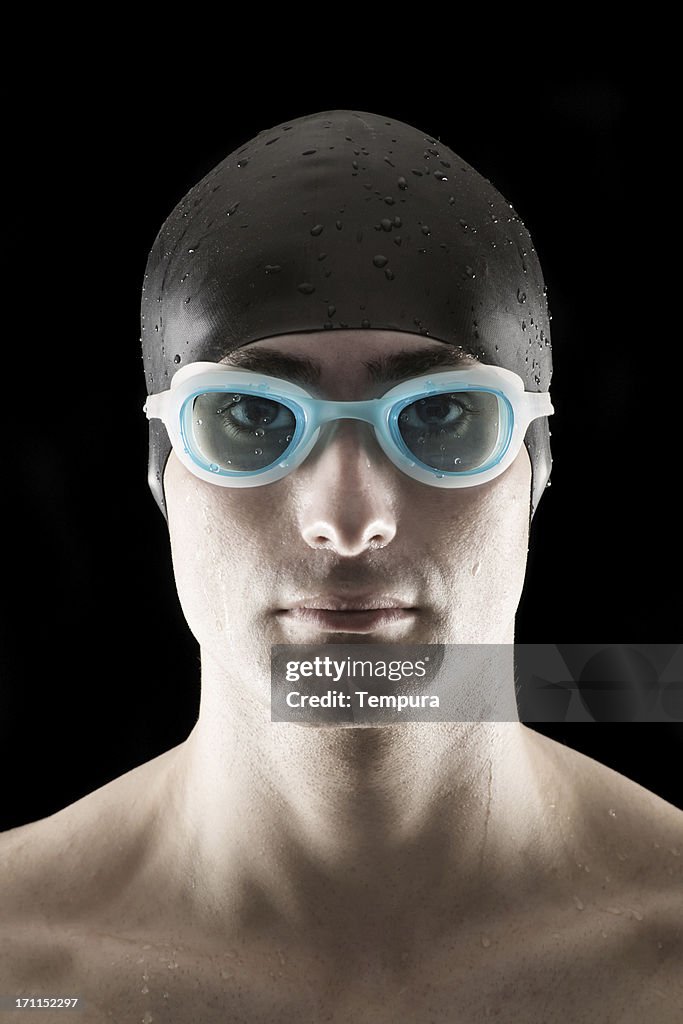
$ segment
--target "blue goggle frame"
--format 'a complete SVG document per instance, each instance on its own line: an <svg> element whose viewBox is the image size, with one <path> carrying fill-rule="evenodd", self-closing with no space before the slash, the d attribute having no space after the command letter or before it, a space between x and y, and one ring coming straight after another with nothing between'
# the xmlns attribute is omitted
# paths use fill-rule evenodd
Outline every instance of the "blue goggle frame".
<svg viewBox="0 0 683 1024"><path fill-rule="evenodd" d="M549 392L526 392L521 378L510 370L485 364L427 374L401 382L379 397L361 401L334 401L314 397L302 387L289 381L219 363L195 362L174 373L170 389L148 397L143 407L148 419L159 418L164 423L176 455L187 469L202 480L224 487L253 487L275 482L298 467L314 447L324 424L341 419L357 419L371 424L380 447L395 466L410 477L431 486L453 488L479 485L497 477L514 461L521 447L529 423L536 418L554 413ZM409 405L421 399L456 390L465 392L484 391L496 396L498 403L498 438L485 462L477 468L451 472L426 465L406 444L398 426L399 415ZM229 470L209 461L200 449L193 429L192 414L194 398L209 392L229 393L233 391L278 402L290 410L295 418L295 426L288 445L270 465L252 470Z"/></svg>

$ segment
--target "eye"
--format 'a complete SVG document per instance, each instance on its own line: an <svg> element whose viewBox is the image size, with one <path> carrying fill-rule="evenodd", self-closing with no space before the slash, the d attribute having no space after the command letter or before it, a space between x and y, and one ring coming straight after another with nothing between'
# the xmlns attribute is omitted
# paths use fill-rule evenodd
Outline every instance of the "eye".
<svg viewBox="0 0 683 1024"><path fill-rule="evenodd" d="M278 424L278 419L290 412L279 403L258 397L235 396L230 404L216 410L217 414L232 421L236 426L245 429L267 428Z"/></svg>
<svg viewBox="0 0 683 1024"><path fill-rule="evenodd" d="M430 396L412 403L400 414L400 421L403 425L417 427L437 427L442 428L455 425L469 411L468 407L458 394L443 394Z"/></svg>

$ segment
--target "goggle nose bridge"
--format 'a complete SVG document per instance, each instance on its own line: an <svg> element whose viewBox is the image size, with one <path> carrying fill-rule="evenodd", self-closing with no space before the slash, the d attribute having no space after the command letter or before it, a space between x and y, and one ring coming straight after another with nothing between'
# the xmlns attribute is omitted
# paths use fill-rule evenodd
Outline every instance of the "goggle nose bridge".
<svg viewBox="0 0 683 1024"><path fill-rule="evenodd" d="M380 399L371 399L360 401L338 402L326 400L318 400L314 406L311 418L311 426L318 427L336 420L348 419L366 422L377 426L378 416L387 404Z"/></svg>

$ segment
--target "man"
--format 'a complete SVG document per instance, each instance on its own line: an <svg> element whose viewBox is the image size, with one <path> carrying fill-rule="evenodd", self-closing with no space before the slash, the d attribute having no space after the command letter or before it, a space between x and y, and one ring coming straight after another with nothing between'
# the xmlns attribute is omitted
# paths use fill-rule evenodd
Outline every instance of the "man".
<svg viewBox="0 0 683 1024"><path fill-rule="evenodd" d="M512 720L303 727L270 718L270 651L282 643L510 645L525 572L530 520L550 473L547 425L550 361L543 277L526 232L493 187L445 147L408 126L364 112L325 111L262 133L195 187L166 222L151 253L142 306L150 425L150 485L167 520L179 599L202 653L200 718L185 742L44 820L2 836L4 920L0 995L80 997L87 1021L483 1021L679 1021L682 1005L683 815L630 780ZM371 413L394 389L395 433ZM484 688L513 693L512 671L482 679ZM330 413L316 434L300 410ZM500 427L510 408L510 436Z"/></svg>

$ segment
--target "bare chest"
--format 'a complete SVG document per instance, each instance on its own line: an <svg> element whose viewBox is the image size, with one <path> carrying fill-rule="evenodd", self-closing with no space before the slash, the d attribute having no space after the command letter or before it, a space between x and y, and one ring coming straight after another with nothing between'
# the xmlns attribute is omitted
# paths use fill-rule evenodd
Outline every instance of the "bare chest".
<svg viewBox="0 0 683 1024"><path fill-rule="evenodd" d="M294 939L263 944L245 943L198 950L183 943L170 944L162 937L136 943L99 932L52 947L35 940L27 950L9 993L79 997L88 1024L108 1021L176 1024L232 1022L298 1024L302 1021L366 1024L473 1024L488 1020L530 1024L632 1024L651 1019L663 1024L678 1024L683 1006L683 976L679 975L666 934L629 915L611 915L612 922L599 914L579 923L574 920L525 922L505 929L474 930L419 949L407 939L405 952L390 960L380 954L340 948L336 956L320 955Z"/></svg>

